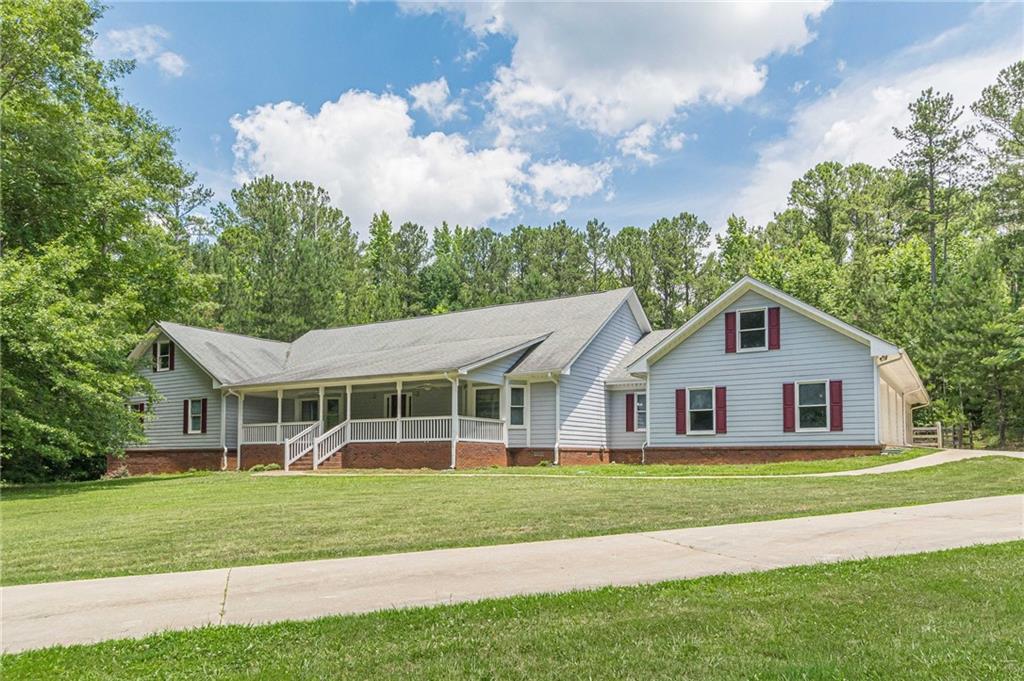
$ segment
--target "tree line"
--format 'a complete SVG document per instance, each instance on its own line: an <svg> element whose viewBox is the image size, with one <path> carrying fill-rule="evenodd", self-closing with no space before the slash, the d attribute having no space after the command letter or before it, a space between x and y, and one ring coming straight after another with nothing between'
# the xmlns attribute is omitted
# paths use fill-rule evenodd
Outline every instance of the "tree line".
<svg viewBox="0 0 1024 681"><path fill-rule="evenodd" d="M131 62L96 60L89 51L99 10L89 3L13 0L2 5L0 79L3 268L0 297L3 476L7 479L87 477L101 472L103 456L140 434L138 417L125 408L125 396L151 390L126 357L153 320L167 319L288 341L311 329L633 286L656 328L676 327L744 275L751 275L909 350L935 402L920 418L980 427L995 445L1024 441L1024 61L1009 65L970 107L974 124L966 121L964 104L929 88L910 106L910 124L893 131L901 150L885 167L823 161L792 182L785 209L761 226L734 215L717 236L702 218L687 211L643 225L608 226L596 218L576 227L561 220L545 226L518 225L505 233L476 226L396 224L385 210L373 216L364 241L322 187L261 177L233 190L230 202L211 205L212 195L175 157L173 132L124 99L115 84L132 68Z"/></svg>

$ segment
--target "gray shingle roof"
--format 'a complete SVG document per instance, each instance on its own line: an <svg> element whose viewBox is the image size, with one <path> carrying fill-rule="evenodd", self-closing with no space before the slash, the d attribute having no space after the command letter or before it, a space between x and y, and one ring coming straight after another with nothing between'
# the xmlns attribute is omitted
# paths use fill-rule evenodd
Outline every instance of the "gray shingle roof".
<svg viewBox="0 0 1024 681"><path fill-rule="evenodd" d="M170 338L221 383L230 384L244 381L260 375L282 370L286 360L289 343L269 340L169 322L157 322Z"/></svg>
<svg viewBox="0 0 1024 681"><path fill-rule="evenodd" d="M256 385L439 372L461 368L505 353L532 341L537 341L509 374L515 376L564 370L619 307L627 301L638 306L631 288L541 301L501 305L430 316L329 329L313 330L288 344L170 324L182 338L174 338L213 373L232 368L234 379L222 381L230 385ZM192 352L192 343L201 344L201 351ZM215 362L217 370L205 364L207 360Z"/></svg>
<svg viewBox="0 0 1024 681"><path fill-rule="evenodd" d="M627 367L638 359L674 331L674 329L666 329L652 331L640 339L606 379L605 384L644 380L628 374Z"/></svg>

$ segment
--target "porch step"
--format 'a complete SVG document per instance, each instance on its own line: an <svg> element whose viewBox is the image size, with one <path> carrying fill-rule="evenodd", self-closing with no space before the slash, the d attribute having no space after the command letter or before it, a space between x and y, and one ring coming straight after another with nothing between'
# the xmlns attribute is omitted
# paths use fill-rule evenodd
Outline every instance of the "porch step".
<svg viewBox="0 0 1024 681"><path fill-rule="evenodd" d="M312 451L298 459L290 465L289 470L294 471L307 471L313 469L313 464ZM341 455L344 448L341 449L320 464L319 469L340 469L342 466L342 459Z"/></svg>

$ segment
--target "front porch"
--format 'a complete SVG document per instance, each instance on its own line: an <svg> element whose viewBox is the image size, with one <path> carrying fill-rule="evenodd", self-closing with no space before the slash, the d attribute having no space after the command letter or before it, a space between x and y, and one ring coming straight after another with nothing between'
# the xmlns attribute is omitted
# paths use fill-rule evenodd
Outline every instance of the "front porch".
<svg viewBox="0 0 1024 681"><path fill-rule="evenodd" d="M507 445L505 386L444 377L379 383L348 384L244 392L240 394L238 466L242 468L242 451L260 451L265 459L276 459L286 470L344 466L344 452L348 452L349 465L368 467L376 461L381 467L430 467L455 467L459 455L482 451L480 447L464 446L459 443L479 443L494 456ZM269 411L277 415L274 420L266 420Z"/></svg>

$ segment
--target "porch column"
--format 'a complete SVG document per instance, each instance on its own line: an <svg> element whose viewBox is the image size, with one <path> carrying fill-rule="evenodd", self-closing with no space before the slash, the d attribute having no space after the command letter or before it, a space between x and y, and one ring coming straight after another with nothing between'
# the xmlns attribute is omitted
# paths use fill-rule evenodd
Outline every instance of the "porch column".
<svg viewBox="0 0 1024 681"><path fill-rule="evenodd" d="M452 417L451 430L451 439L450 468L456 469L456 459L457 443L459 435L458 399L459 380L457 376L455 379L449 379L451 382L451 413Z"/></svg>
<svg viewBox="0 0 1024 681"><path fill-rule="evenodd" d="M220 397L220 445L222 449L222 470L227 470L227 459L226 422L227 418L226 401L227 397L225 392L222 389Z"/></svg>
<svg viewBox="0 0 1024 681"><path fill-rule="evenodd" d="M244 393L238 393L237 424L236 451L236 469L241 471L241 447L243 443L244 425Z"/></svg>
<svg viewBox="0 0 1024 681"><path fill-rule="evenodd" d="M277 389L277 414L276 435L275 442L282 442L282 428L281 424L282 420L282 413L283 391L282 389Z"/></svg>
<svg viewBox="0 0 1024 681"><path fill-rule="evenodd" d="M499 406L499 413L503 423L502 429L503 433L503 443L507 449L509 442L510 408L510 382L507 376L504 379L500 393Z"/></svg>
<svg viewBox="0 0 1024 681"><path fill-rule="evenodd" d="M352 384L346 384L346 407L345 420L350 422L351 418L351 408Z"/></svg>
<svg viewBox="0 0 1024 681"><path fill-rule="evenodd" d="M321 424L321 433L323 430L323 425L325 422L324 410L325 388L322 384L318 390L318 420Z"/></svg>
<svg viewBox="0 0 1024 681"><path fill-rule="evenodd" d="M553 378L555 390L555 433L554 456L554 464L559 466L560 460L560 445L561 423L560 400L560 385L559 378Z"/></svg>
<svg viewBox="0 0 1024 681"><path fill-rule="evenodd" d="M396 442L400 442L402 439L402 421L403 411L402 388L402 381L399 379L396 383Z"/></svg>

